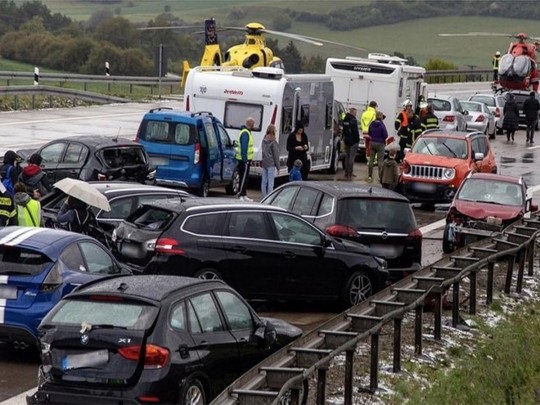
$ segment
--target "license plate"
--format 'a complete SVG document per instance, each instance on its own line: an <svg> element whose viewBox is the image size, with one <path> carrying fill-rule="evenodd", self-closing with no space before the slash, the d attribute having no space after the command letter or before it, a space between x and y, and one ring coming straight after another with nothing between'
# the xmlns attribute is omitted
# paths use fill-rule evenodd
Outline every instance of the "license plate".
<svg viewBox="0 0 540 405"><path fill-rule="evenodd" d="M398 246L390 245L383 245L371 244L370 247L371 252L373 255L380 256L384 258L393 258L398 256L401 254L400 250L402 249Z"/></svg>
<svg viewBox="0 0 540 405"><path fill-rule="evenodd" d="M1 285L0 286L0 299L16 299L17 297L17 288L13 286L3 284Z"/></svg>
<svg viewBox="0 0 540 405"><path fill-rule="evenodd" d="M128 243L122 243L120 251L122 255L128 256L131 257L137 257L138 255L138 250L136 245Z"/></svg>
<svg viewBox="0 0 540 405"><path fill-rule="evenodd" d="M107 364L109 359L109 355L108 350L104 349L101 350L93 351L80 354L66 355L62 360L62 369L66 370L82 368L87 368L91 367L94 368L101 367Z"/></svg>
<svg viewBox="0 0 540 405"><path fill-rule="evenodd" d="M415 191L423 193L434 193L436 190L436 185L434 184L429 183L415 182L417 183L413 183L412 187L414 191Z"/></svg>
<svg viewBox="0 0 540 405"><path fill-rule="evenodd" d="M164 157L151 157L150 159L152 164L156 166L165 166L169 165L169 159Z"/></svg>

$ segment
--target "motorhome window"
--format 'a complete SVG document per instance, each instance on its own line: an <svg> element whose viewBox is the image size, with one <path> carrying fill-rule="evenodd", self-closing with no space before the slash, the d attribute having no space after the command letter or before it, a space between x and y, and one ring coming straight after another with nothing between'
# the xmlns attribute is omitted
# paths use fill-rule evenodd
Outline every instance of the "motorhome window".
<svg viewBox="0 0 540 405"><path fill-rule="evenodd" d="M174 143L178 145L188 145L193 143L193 139L195 134L195 127L192 125L181 123L177 123L175 128L174 139Z"/></svg>
<svg viewBox="0 0 540 405"><path fill-rule="evenodd" d="M239 129L244 126L248 117L252 117L255 121L253 131L262 131L263 106L261 105L233 102L226 102L225 106L224 125L226 128Z"/></svg>
<svg viewBox="0 0 540 405"><path fill-rule="evenodd" d="M309 104L305 104L303 105L302 105L300 110L301 112L301 121L305 127L309 126L310 110L310 106Z"/></svg>
<svg viewBox="0 0 540 405"><path fill-rule="evenodd" d="M162 121L146 121L146 131L142 131L143 135L143 139L145 139L148 141L164 142L168 141L169 133L169 123Z"/></svg>
<svg viewBox="0 0 540 405"><path fill-rule="evenodd" d="M293 131L292 124L292 107L284 107L282 110L282 124L281 133L289 133Z"/></svg>
<svg viewBox="0 0 540 405"><path fill-rule="evenodd" d="M332 123L333 107L333 103L327 103L326 108L325 128L325 129L329 129L332 128Z"/></svg>

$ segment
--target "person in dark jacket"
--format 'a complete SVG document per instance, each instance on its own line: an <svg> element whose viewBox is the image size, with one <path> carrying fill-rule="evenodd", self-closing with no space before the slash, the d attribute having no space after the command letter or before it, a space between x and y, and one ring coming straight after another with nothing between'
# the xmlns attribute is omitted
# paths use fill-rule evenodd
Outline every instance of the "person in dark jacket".
<svg viewBox="0 0 540 405"><path fill-rule="evenodd" d="M276 138L276 127L271 123L267 128L265 136L262 141L261 147L262 155L261 165L262 167L261 190L261 197L263 198L271 192L273 191L274 185L274 180L280 168L279 153L279 147Z"/></svg>
<svg viewBox="0 0 540 405"><path fill-rule="evenodd" d="M18 224L17 215L17 211L14 199L14 190L11 194L2 183L0 185L0 226L16 225ZM0 167L0 184L9 176L13 188L17 182L17 180L19 173L18 163L22 160L13 150L9 150L4 154L3 163Z"/></svg>
<svg viewBox="0 0 540 405"><path fill-rule="evenodd" d="M70 231L80 233L89 234L91 230L91 225L95 225L95 218L88 205L82 201L70 195L58 211L56 221Z"/></svg>
<svg viewBox="0 0 540 405"><path fill-rule="evenodd" d="M504 116L502 129L507 131L507 142L514 141L514 137L515 133L519 126L519 112L517 104L515 101L515 97L512 93L508 93L507 97L503 111Z"/></svg>
<svg viewBox="0 0 540 405"><path fill-rule="evenodd" d="M349 112L345 116L342 121L343 129L342 131L343 141L345 145L345 177L356 177L353 173L354 164L360 139L357 116L357 108L350 108Z"/></svg>
<svg viewBox="0 0 540 405"><path fill-rule="evenodd" d="M398 184L399 178L399 165L396 161L397 150L393 149L389 151L388 158L384 160L383 164L381 166L381 181L382 187L392 190L396 190Z"/></svg>
<svg viewBox="0 0 540 405"><path fill-rule="evenodd" d="M371 183L372 181L373 168L375 160L377 158L378 166L378 170L379 182L381 178L381 169L384 155L386 139L388 138L388 133L385 125L383 121L385 116L381 111L377 111L375 120L369 125L368 133L370 137L370 156L368 164L368 177L367 181Z"/></svg>
<svg viewBox="0 0 540 405"><path fill-rule="evenodd" d="M11 180L13 187L17 183L20 171L19 164L23 159L12 150L8 150L5 154L3 159L3 163L0 167L0 179L3 181L7 176L9 171L9 176ZM12 168L10 171L10 167Z"/></svg>
<svg viewBox="0 0 540 405"><path fill-rule="evenodd" d="M307 164L307 154L309 147L308 138L304 130L304 124L298 123L295 128L293 132L288 135L286 148L288 152L287 165L289 173L293 169L294 163L297 159L302 160L302 177L305 181L307 179L308 173L309 168Z"/></svg>
<svg viewBox="0 0 540 405"><path fill-rule="evenodd" d="M527 127L526 132L526 143L534 144L534 135L535 129L538 122L538 114L540 110L540 103L536 97L536 93L534 91L530 93L530 97L526 99L523 104L523 111L525 115L526 123Z"/></svg>
<svg viewBox="0 0 540 405"><path fill-rule="evenodd" d="M19 176L19 181L25 185L28 193L36 199L38 199L47 194L51 191L51 186L45 173L41 167L42 159L40 155L34 152L27 160L27 166L23 168L22 172Z"/></svg>

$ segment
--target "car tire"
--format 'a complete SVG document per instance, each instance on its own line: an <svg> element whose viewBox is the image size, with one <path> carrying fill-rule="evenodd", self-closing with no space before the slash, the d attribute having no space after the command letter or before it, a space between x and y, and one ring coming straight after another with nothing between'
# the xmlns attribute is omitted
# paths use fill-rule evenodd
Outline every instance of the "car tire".
<svg viewBox="0 0 540 405"><path fill-rule="evenodd" d="M450 224L446 224L444 229L442 243L442 248L444 253L447 254L453 252L455 249L454 242L451 241L449 236L450 232Z"/></svg>
<svg viewBox="0 0 540 405"><path fill-rule="evenodd" d="M218 279L221 280L223 279L218 271L212 268L203 268L195 272L194 277L202 279L210 280L214 280Z"/></svg>
<svg viewBox="0 0 540 405"><path fill-rule="evenodd" d="M233 175L232 179L230 183L226 185L225 190L227 195L235 195L239 193L240 189L240 178L239 174L238 169L236 169Z"/></svg>
<svg viewBox="0 0 540 405"><path fill-rule="evenodd" d="M210 180L206 177L208 176L204 176L202 179L200 186L197 189L196 194L201 197L205 197L204 198L208 197L210 186Z"/></svg>
<svg viewBox="0 0 540 405"><path fill-rule="evenodd" d="M334 148L333 148L331 160L331 164L328 170L329 174L336 174L339 166L339 164L340 146L339 141Z"/></svg>
<svg viewBox="0 0 540 405"><path fill-rule="evenodd" d="M203 384L197 378L189 377L180 392L178 399L178 404L203 405L207 403L207 396L205 392Z"/></svg>
<svg viewBox="0 0 540 405"><path fill-rule="evenodd" d="M374 287L373 282L369 276L363 271L355 271L347 280L342 291L341 303L347 308L349 308L359 303L364 301L374 293Z"/></svg>

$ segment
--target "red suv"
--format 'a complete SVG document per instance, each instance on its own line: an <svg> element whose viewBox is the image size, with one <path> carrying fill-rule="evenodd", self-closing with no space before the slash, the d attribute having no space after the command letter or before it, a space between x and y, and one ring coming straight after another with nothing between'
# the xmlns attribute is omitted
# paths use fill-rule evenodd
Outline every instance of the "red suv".
<svg viewBox="0 0 540 405"><path fill-rule="evenodd" d="M486 135L480 132L463 132L439 130L433 130L425 132L417 138L410 151L407 151L401 165L400 186L402 192L412 202L420 202L433 204L451 202L462 181L472 172L497 173L496 160Z"/></svg>

